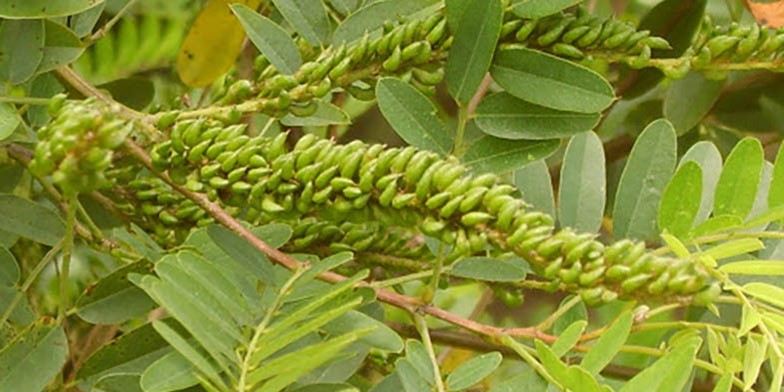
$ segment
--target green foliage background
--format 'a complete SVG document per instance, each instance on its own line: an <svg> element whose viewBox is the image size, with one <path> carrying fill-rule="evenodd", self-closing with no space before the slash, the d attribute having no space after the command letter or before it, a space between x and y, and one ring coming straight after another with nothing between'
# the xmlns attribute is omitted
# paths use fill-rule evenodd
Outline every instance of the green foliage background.
<svg viewBox="0 0 784 392"><path fill-rule="evenodd" d="M684 391L780 391L784 376L784 147L784 29L759 25L736 0L591 1L567 0L277 0L271 1L5 0L0 11L0 391L374 391Z"/></svg>

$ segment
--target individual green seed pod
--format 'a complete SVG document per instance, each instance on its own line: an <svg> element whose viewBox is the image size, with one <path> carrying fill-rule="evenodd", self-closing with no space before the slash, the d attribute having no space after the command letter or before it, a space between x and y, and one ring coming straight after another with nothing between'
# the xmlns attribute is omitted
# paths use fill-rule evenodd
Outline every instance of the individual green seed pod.
<svg viewBox="0 0 784 392"><path fill-rule="evenodd" d="M470 178L466 177L463 177L456 180L443 191L450 193L454 196L459 195L466 193L470 188Z"/></svg>
<svg viewBox="0 0 784 392"><path fill-rule="evenodd" d="M517 190L514 186L506 184L500 184L490 188L485 195L483 200L483 204L487 206L493 200L494 200L500 196L507 196L511 194ZM480 186L474 183L477 181L472 182L472 186Z"/></svg>
<svg viewBox="0 0 784 392"><path fill-rule="evenodd" d="M254 182L261 180L264 176L268 176L272 173L272 169L267 167L262 167L258 168L253 168L248 170L245 178L247 181Z"/></svg>
<svg viewBox="0 0 784 392"><path fill-rule="evenodd" d="M604 40L601 44L602 47L608 49L613 49L625 44L632 36L636 31L633 29L627 29L615 34Z"/></svg>
<svg viewBox="0 0 784 392"><path fill-rule="evenodd" d="M556 43L549 49L552 53L560 56L572 58L577 59L581 59L585 57L585 54L581 50L574 46L569 44L563 43Z"/></svg>
<svg viewBox="0 0 784 392"><path fill-rule="evenodd" d="M426 53L428 58L432 49L428 41L417 41L406 46L401 52L401 59L403 62L408 61L412 59L422 57L422 53Z"/></svg>
<svg viewBox="0 0 784 392"><path fill-rule="evenodd" d="M564 243L564 239L554 236L549 238L538 246L536 250L537 254L547 259L554 257L556 254L560 253L562 247Z"/></svg>
<svg viewBox="0 0 784 392"><path fill-rule="evenodd" d="M416 184L423 175L426 169L430 166L433 155L429 151L421 150L416 152L409 161L405 169L404 178L405 181L410 184Z"/></svg>
<svg viewBox="0 0 784 392"><path fill-rule="evenodd" d="M439 209L451 199L452 195L447 192L441 192L430 197L426 200L425 204L427 208L432 210Z"/></svg>
<svg viewBox="0 0 784 392"><path fill-rule="evenodd" d="M588 287L593 285L599 281L604 275L606 271L606 267L602 266L594 270L580 274L578 281L580 285L584 287Z"/></svg>
<svg viewBox="0 0 784 392"><path fill-rule="evenodd" d="M512 203L508 203L501 207L498 211L498 219L496 222L496 227L501 229L506 230L510 229L515 218L519 212L523 211L524 205L522 202L514 202Z"/></svg>
<svg viewBox="0 0 784 392"><path fill-rule="evenodd" d="M465 167L461 165L455 164L450 165L445 165L442 170L434 174L433 181L439 191L445 190L449 185L460 177L465 173Z"/></svg>
<svg viewBox="0 0 784 392"><path fill-rule="evenodd" d="M384 188L378 199L379 204L383 207L388 207L391 203L392 200L397 193L397 189L396 182L391 182Z"/></svg>
<svg viewBox="0 0 784 392"><path fill-rule="evenodd" d="M518 245L519 249L522 253L528 253L534 250L544 241L549 238L549 234L538 234L540 235L531 236L525 239ZM534 231L537 229L533 229L530 231Z"/></svg>
<svg viewBox="0 0 784 392"><path fill-rule="evenodd" d="M175 225L179 223L179 219L174 215L166 210L163 210L157 215L159 220L166 225Z"/></svg>
<svg viewBox="0 0 784 392"><path fill-rule="evenodd" d="M312 84L308 86L308 91L316 97L319 98L324 97L332 88L332 81L328 78L323 78L318 80L318 84Z"/></svg>
<svg viewBox="0 0 784 392"><path fill-rule="evenodd" d="M501 31L499 39L503 39L511 34L516 32L523 25L524 21L520 19L513 19L502 24Z"/></svg>
<svg viewBox="0 0 784 392"><path fill-rule="evenodd" d="M357 210L365 208L370 200L372 195L367 193L363 193L363 194L355 198L352 202L352 204L353 208Z"/></svg>
<svg viewBox="0 0 784 392"><path fill-rule="evenodd" d="M602 287L594 287L596 288L587 289L580 292L580 296L584 303L589 306L594 306L598 305L602 303L602 296L606 290Z"/></svg>
<svg viewBox="0 0 784 392"><path fill-rule="evenodd" d="M145 201L156 199L160 191L157 189L146 189L148 190L143 190L136 193L135 195L138 200Z"/></svg>
<svg viewBox="0 0 784 392"><path fill-rule="evenodd" d="M361 189L360 189L356 186L350 186L343 189L342 192L345 197L349 199L354 199L364 194Z"/></svg>
<svg viewBox="0 0 784 392"><path fill-rule="evenodd" d="M649 294L657 295L663 293L667 287L669 281L671 276L668 271L660 275L654 280L647 285L647 290Z"/></svg>
<svg viewBox="0 0 784 392"><path fill-rule="evenodd" d="M175 217L181 220L185 220L186 219L190 220L195 215L197 211L200 211L200 206L194 205L187 206L181 207L176 210L174 214Z"/></svg>
<svg viewBox="0 0 784 392"><path fill-rule="evenodd" d="M777 52L784 44L784 33L778 33L767 40L762 46L759 50L759 52L765 54L769 54Z"/></svg>
<svg viewBox="0 0 784 392"><path fill-rule="evenodd" d="M718 298L722 291L721 287L718 283L714 283L693 296L692 303L696 305L701 306L707 305L712 303Z"/></svg>
<svg viewBox="0 0 784 392"><path fill-rule="evenodd" d="M615 19L608 19L603 23L604 27L598 37L596 44L598 45L602 43L614 35L621 32L629 29L629 26Z"/></svg>
<svg viewBox="0 0 784 392"><path fill-rule="evenodd" d="M216 158L221 164L221 170L226 173L232 171L236 167L238 159L239 154L236 152L228 152L230 153L224 157L226 158L222 161L219 160L220 156Z"/></svg>
<svg viewBox="0 0 784 392"><path fill-rule="evenodd" d="M401 149L397 148L390 148L380 153L376 160L376 169L374 175L378 177L384 176L388 174L392 159L400 153Z"/></svg>
<svg viewBox="0 0 784 392"><path fill-rule="evenodd" d="M194 146L200 142L200 135L204 128L205 122L204 118L200 118L195 121L191 122L188 127L183 130L182 137L183 142L186 146L190 147Z"/></svg>
<svg viewBox="0 0 784 392"><path fill-rule="evenodd" d="M641 41L645 43L644 44L648 46L652 49L663 50L672 49L668 41L662 37L650 36Z"/></svg>
<svg viewBox="0 0 784 392"><path fill-rule="evenodd" d="M585 240L585 241L576 246L572 249L568 250L567 246L564 247L564 251L568 252L566 255L566 261L568 265L574 262L583 258L591 247L593 242L590 240Z"/></svg>
<svg viewBox="0 0 784 392"><path fill-rule="evenodd" d="M402 60L402 53L399 46L393 50L391 55L382 63L382 67L385 71L392 72L396 71L400 67Z"/></svg>
<svg viewBox="0 0 784 392"><path fill-rule="evenodd" d="M218 163L214 163L216 164L211 164L203 166L201 168L199 172L202 179L208 179L214 177L218 173L220 169L220 164Z"/></svg>
<svg viewBox="0 0 784 392"><path fill-rule="evenodd" d="M493 215L484 212L478 211L475 211L464 214L461 218L461 223L466 226L474 226L490 222L495 218Z"/></svg>
<svg viewBox="0 0 784 392"><path fill-rule="evenodd" d="M415 193L420 200L425 200L430 193L432 187L434 175L445 165L445 161L439 160L430 164L424 172L417 182L415 188Z"/></svg>
<svg viewBox="0 0 784 392"><path fill-rule="evenodd" d="M263 166L267 163L263 159L259 154L261 147L257 145L252 145L252 142L247 144L243 147L237 152L238 160L238 164L243 166L247 166L256 167ZM261 165L251 165L252 157L258 157L262 159Z"/></svg>
<svg viewBox="0 0 784 392"><path fill-rule="evenodd" d="M400 209L404 208L408 206L416 199L416 195L412 193L404 193L395 195L391 201L391 206L396 209Z"/></svg>
<svg viewBox="0 0 784 392"><path fill-rule="evenodd" d="M302 152L307 150L313 146L318 140L319 142L319 137L314 134L308 133L299 138L296 143L293 149L292 148L292 152Z"/></svg>
<svg viewBox="0 0 784 392"><path fill-rule="evenodd" d="M282 155L286 153L286 141L288 134L286 133L279 133L276 137L272 139L268 146L265 157L268 161L272 161Z"/></svg>
<svg viewBox="0 0 784 392"><path fill-rule="evenodd" d="M542 276L546 279L551 280L556 278L560 272L563 261L562 258L557 258L549 263L545 268Z"/></svg>
<svg viewBox="0 0 784 392"><path fill-rule="evenodd" d="M204 154L213 141L207 140L198 144L189 150L187 156L188 161L195 164L201 162L204 157Z"/></svg>
<svg viewBox="0 0 784 392"><path fill-rule="evenodd" d="M344 58L331 69L328 74L331 79L336 79L344 75L350 68L352 64L352 58L349 56Z"/></svg>
<svg viewBox="0 0 784 392"><path fill-rule="evenodd" d="M721 35L713 38L709 40L706 44L706 46L710 51L713 57L716 58L720 56L725 52L729 50L735 46L740 40L738 37L725 35Z"/></svg>
<svg viewBox="0 0 784 392"><path fill-rule="evenodd" d="M686 286L694 277L690 275L685 274L683 275L678 275L671 279L667 282L666 291L674 293L681 293Z"/></svg>
<svg viewBox="0 0 784 392"><path fill-rule="evenodd" d="M527 40L531 34L536 28L538 24L538 19L531 19L533 20L528 20L524 22L522 26L519 28L515 34L515 40L519 42L523 42Z"/></svg>
<svg viewBox="0 0 784 392"><path fill-rule="evenodd" d="M484 187L474 187L466 192L466 197L461 203L459 209L460 213L465 213L470 211L476 208L481 202L488 188Z"/></svg>
<svg viewBox="0 0 784 392"><path fill-rule="evenodd" d="M736 50L734 54L739 58L747 58L750 54L756 50L759 44L761 44L760 37L760 29L758 24L753 23L749 32L738 44Z"/></svg>
<svg viewBox="0 0 784 392"><path fill-rule="evenodd" d="M564 33L561 38L560 42L567 44L571 44L578 39L587 33L591 28L591 26L585 25L577 25L579 26L574 26Z"/></svg>
<svg viewBox="0 0 784 392"><path fill-rule="evenodd" d="M252 185L248 183L242 181L233 182L230 188L233 194L245 194L249 193L252 187Z"/></svg>
<svg viewBox="0 0 784 392"><path fill-rule="evenodd" d="M575 41L574 42L575 46L582 48L588 47L594 44L598 39L605 27L600 20L596 20L595 22L590 25L590 29Z"/></svg>
<svg viewBox="0 0 784 392"><path fill-rule="evenodd" d="M309 147L303 150L299 150L299 154L296 158L295 164L295 168L298 170L310 165L315 161L320 152L324 150L330 142L322 139L315 143Z"/></svg>
<svg viewBox="0 0 784 392"><path fill-rule="evenodd" d="M275 193L279 195L289 195L295 192L299 189L299 184L296 184L291 182L287 182L277 186L275 189Z"/></svg>
<svg viewBox="0 0 784 392"><path fill-rule="evenodd" d="M604 258L611 264L622 263L623 261L623 256L636 245L634 242L628 239L624 239L617 241L605 248Z"/></svg>
<svg viewBox="0 0 784 392"><path fill-rule="evenodd" d="M210 186L211 187L215 189L221 189L225 188L230 185L230 183L227 179L220 177L215 176L217 177L214 177L210 178L208 182Z"/></svg>
<svg viewBox="0 0 784 392"><path fill-rule="evenodd" d="M276 170L275 163L280 161L278 168L282 180L287 181L293 178L295 173L295 155L284 155L277 159L273 164L273 170Z"/></svg>
<svg viewBox="0 0 784 392"><path fill-rule="evenodd" d="M353 97L361 101L371 101L375 99L375 88L368 86L360 86L355 83L353 83L344 87Z"/></svg>
<svg viewBox="0 0 784 392"><path fill-rule="evenodd" d="M582 272L582 267L579 262L574 264L569 268L565 269L561 269L558 274L559 278L566 284L573 284L577 282Z"/></svg>
<svg viewBox="0 0 784 392"><path fill-rule="evenodd" d="M631 269L629 266L621 265L614 265L607 269L605 277L609 282L615 282L623 280L627 278L631 273Z"/></svg>
<svg viewBox="0 0 784 392"><path fill-rule="evenodd" d="M435 236L447 227L447 223L443 221L434 219L435 218L428 216L422 223L420 228L425 235Z"/></svg>
<svg viewBox="0 0 784 392"><path fill-rule="evenodd" d="M642 30L638 31L634 31L622 46L623 51L632 51L636 48L640 49L646 45L644 41L650 34L650 30Z"/></svg>
<svg viewBox="0 0 784 392"><path fill-rule="evenodd" d="M248 165L253 168L265 168L269 167L269 163L266 161L262 155L257 153L264 149L260 147L256 154L251 155L247 160ZM245 152L241 152L238 159L239 159L241 163Z"/></svg>
<svg viewBox="0 0 784 392"><path fill-rule="evenodd" d="M400 176L400 174L396 173L392 173L384 176L380 178L376 181L376 188L381 189L385 189L390 184L395 183L395 185L397 180Z"/></svg>
<svg viewBox="0 0 784 392"><path fill-rule="evenodd" d="M424 84L431 86L436 85L442 82L444 78L445 74L443 68L437 68L436 70L430 71L424 70L420 68L414 68L412 71L412 75L415 79Z"/></svg>
<svg viewBox="0 0 784 392"><path fill-rule="evenodd" d="M314 180L314 184L317 189L321 189L327 186L333 177L337 174L339 169L338 166L329 166L318 174Z"/></svg>
<svg viewBox="0 0 784 392"><path fill-rule="evenodd" d="M228 179L230 183L234 183L240 180L245 176L247 168L241 167L235 169L228 173L227 178Z"/></svg>
<svg viewBox="0 0 784 392"><path fill-rule="evenodd" d="M231 151L236 151L245 146L250 141L250 137L247 135L239 135L239 136L232 138L226 146L226 150Z"/></svg>
<svg viewBox="0 0 784 392"><path fill-rule="evenodd" d="M348 187L355 186L357 185L354 181L348 178L340 177L335 177L330 181L330 185L334 190L339 191L340 191Z"/></svg>
<svg viewBox="0 0 784 392"><path fill-rule="evenodd" d="M284 207L277 203L274 197L270 195L267 195L262 198L260 205L261 210L268 213L277 213L285 211Z"/></svg>
<svg viewBox="0 0 784 392"><path fill-rule="evenodd" d="M403 148L395 157L393 157L389 163L389 168L391 172L398 173L403 173L405 170L407 164L417 151L417 149L411 146Z"/></svg>
<svg viewBox="0 0 784 392"><path fill-rule="evenodd" d="M208 159L212 160L216 159L219 155L225 151L230 141L223 141L214 143L210 141L210 145L204 154Z"/></svg>
<svg viewBox="0 0 784 392"><path fill-rule="evenodd" d="M194 121L192 120L185 121L179 122L174 125L170 134L170 140L172 144L172 149L176 152L180 154L185 153L185 146L182 138L182 134L187 127Z"/></svg>
<svg viewBox="0 0 784 392"><path fill-rule="evenodd" d="M347 154L340 164L341 169L340 172L341 177L352 179L355 176L358 170L364 156L365 151L361 150L357 150L350 154Z"/></svg>
<svg viewBox="0 0 784 392"><path fill-rule="evenodd" d="M397 28L391 33L391 37L389 43L389 48L399 48L404 44L403 39L405 35L405 26L402 25Z"/></svg>
<svg viewBox="0 0 784 392"><path fill-rule="evenodd" d="M451 198L440 210L438 215L442 218L448 218L457 212L458 208L462 201L466 197L463 195L459 195Z"/></svg>
<svg viewBox="0 0 784 392"><path fill-rule="evenodd" d="M489 201L486 205L487 211L491 213L496 214L500 211L502 207L509 203L513 203L516 199L514 197L507 195L500 195Z"/></svg>
<svg viewBox="0 0 784 392"><path fill-rule="evenodd" d="M442 19L438 24L436 24L431 31L427 34L426 39L429 42L434 45L442 39L445 35L447 27L446 19Z"/></svg>
<svg viewBox="0 0 784 392"><path fill-rule="evenodd" d="M546 47L554 43L563 33L568 26L572 23L573 19L574 18L564 17L548 30L537 38L537 44L542 47Z"/></svg>
<svg viewBox="0 0 784 392"><path fill-rule="evenodd" d="M375 160L369 164L361 167L360 172L360 179L358 185L360 189L364 192L370 192L373 188L374 181L375 179L374 175L375 169Z"/></svg>

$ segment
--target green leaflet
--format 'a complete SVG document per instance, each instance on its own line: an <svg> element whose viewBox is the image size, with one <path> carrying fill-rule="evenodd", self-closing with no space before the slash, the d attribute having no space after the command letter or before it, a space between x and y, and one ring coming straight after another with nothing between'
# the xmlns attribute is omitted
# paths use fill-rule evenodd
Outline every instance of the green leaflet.
<svg viewBox="0 0 784 392"><path fill-rule="evenodd" d="M642 239L653 238L657 235L656 224L657 211L661 195L673 172L676 161L676 137L675 132L671 124L665 120L657 120L648 125L635 142L621 177L615 199L615 204L613 209L614 233L615 238L629 238Z"/></svg>
<svg viewBox="0 0 784 392"><path fill-rule="evenodd" d="M144 314L155 308L155 303L142 291L128 280L127 275L131 273L147 273L151 271L153 265L145 260L119 268L95 283L77 301L76 306L79 317L88 322L96 324L118 324Z"/></svg>
<svg viewBox="0 0 784 392"><path fill-rule="evenodd" d="M0 103L0 142L10 136L17 127L20 124L21 120L17 112L10 104L6 103Z"/></svg>
<svg viewBox="0 0 784 392"><path fill-rule="evenodd" d="M784 205L784 144L782 144L779 149L775 162L768 196L768 207L771 208L779 207Z"/></svg>
<svg viewBox="0 0 784 392"><path fill-rule="evenodd" d="M715 190L723 165L721 154L713 143L703 141L695 144L684 154L679 165L682 166L687 162L693 161L698 164L701 170L702 183L701 187L702 191L702 196L700 202L700 208L695 223L700 223L704 221L709 217L712 210Z"/></svg>
<svg viewBox="0 0 784 392"><path fill-rule="evenodd" d="M520 0L512 2L512 11L518 16L522 18L529 18L534 19L554 14L567 8L575 5L581 2L580 0Z"/></svg>
<svg viewBox="0 0 784 392"><path fill-rule="evenodd" d="M265 17L243 4L234 4L230 6L232 10L239 19L249 38L253 43L267 58L274 67L280 72L284 74L292 74L298 70L302 63L298 48L287 32L271 20Z"/></svg>
<svg viewBox="0 0 784 392"><path fill-rule="evenodd" d="M718 99L724 85L724 80L709 80L700 73L692 72L683 79L675 81L669 86L664 102L664 117L672 123L678 135L682 135L701 122L702 118L709 113L714 104Z"/></svg>
<svg viewBox="0 0 784 392"><path fill-rule="evenodd" d="M457 391L469 388L482 380L493 372L500 364L503 358L501 354L497 352L493 352L475 357L463 363L448 376L446 380L446 385L450 391Z"/></svg>
<svg viewBox="0 0 784 392"><path fill-rule="evenodd" d="M44 56L43 51L45 39L44 20L4 20L0 25L0 80L7 81L13 84L20 84L30 79L35 73Z"/></svg>
<svg viewBox="0 0 784 392"><path fill-rule="evenodd" d="M555 206L552 182L549 169L544 159L540 159L524 166L514 172L514 183L523 193L525 200L533 206L537 210L542 211L551 216L555 216Z"/></svg>
<svg viewBox="0 0 784 392"><path fill-rule="evenodd" d="M525 140L517 141L511 141L488 136L484 136L470 144L463 157L464 164L479 172L501 173L519 168L529 163L546 157L555 152L560 144L560 140L552 140L529 141Z"/></svg>
<svg viewBox="0 0 784 392"><path fill-rule="evenodd" d="M274 5L281 13L284 17L306 41L312 45L319 46L328 43L331 27L323 2L319 0L273 0Z"/></svg>
<svg viewBox="0 0 784 392"><path fill-rule="evenodd" d="M581 366L594 375L598 374L602 369L608 365L617 354L621 347L626 341L630 333L633 321L633 315L631 311L626 311L618 317L616 321L600 337L583 358Z"/></svg>
<svg viewBox="0 0 784 392"><path fill-rule="evenodd" d="M4 217L0 221L0 229L12 233L28 238L46 245L53 245L60 241L64 234L64 224L58 215L48 208L24 198L9 194L0 194L0 216Z"/></svg>
<svg viewBox="0 0 784 392"><path fill-rule="evenodd" d="M365 32L371 33L382 27L385 21L396 19L412 14L436 3L436 0L382 0L367 4L353 13L340 24L334 32L332 40L334 44L349 43L362 37Z"/></svg>
<svg viewBox="0 0 784 392"><path fill-rule="evenodd" d="M65 363L68 353L68 342L62 326L51 324L40 324L24 331L16 340L8 343L0 353L0 369L4 369L0 376L0 390L7 391L41 391L61 369ZM30 369L36 369L32 373Z"/></svg>
<svg viewBox="0 0 784 392"><path fill-rule="evenodd" d="M60 0L56 1L42 0L7 0L0 3L0 17L11 19L54 17L64 16L78 13L87 9L103 3L103 0Z"/></svg>
<svg viewBox="0 0 784 392"><path fill-rule="evenodd" d="M745 138L738 143L727 158L716 187L713 210L714 216L729 215L745 218L751 210L753 206L762 172L764 160L762 146L757 138Z"/></svg>
<svg viewBox="0 0 784 392"><path fill-rule="evenodd" d="M582 113L557 110L523 101L506 92L502 92L484 98L477 108L476 117L476 123L486 134L505 139L550 139L566 137L593 129L597 124L600 118L600 113Z"/></svg>
<svg viewBox="0 0 784 392"><path fill-rule="evenodd" d="M311 126L315 127L333 125L347 125L351 123L349 116L344 110L330 103L326 102L318 101L316 112L309 116L305 117L300 117L289 113L280 119L280 123L289 127L300 126Z"/></svg>
<svg viewBox="0 0 784 392"><path fill-rule="evenodd" d="M449 93L458 102L462 105L466 105L476 92L489 69L500 33L503 11L500 0L472 0L465 6L472 11L462 15L455 36L445 67L446 81Z"/></svg>
<svg viewBox="0 0 784 392"><path fill-rule="evenodd" d="M453 143L443 124L437 115L437 108L426 96L409 84L397 78L381 78L376 85L376 92L379 108L384 116L401 138L414 147L434 151L442 155L446 155L451 151Z"/></svg>
<svg viewBox="0 0 784 392"><path fill-rule="evenodd" d="M0 286L13 286L18 283L20 276L20 270L16 259L12 253L4 246L0 246Z"/></svg>
<svg viewBox="0 0 784 392"><path fill-rule="evenodd" d="M599 74L585 67L543 52L526 48L509 48L499 50L494 59L491 73L495 81L509 93L523 100L542 106L559 110L586 113L597 113L607 108L615 98L611 85Z"/></svg>
<svg viewBox="0 0 784 392"><path fill-rule="evenodd" d="M680 391L688 381L692 371L692 365L696 354L701 344L701 339L697 337L693 337L682 341L667 354L639 373L621 388L619 392L631 392L643 390L648 390L660 392L671 391Z"/></svg>
<svg viewBox="0 0 784 392"><path fill-rule="evenodd" d="M679 238L684 238L692 226L699 212L702 193L702 171L699 165L693 161L686 161L677 171L665 189L660 203L657 222L660 230L669 232Z"/></svg>
<svg viewBox="0 0 784 392"><path fill-rule="evenodd" d="M606 195L606 181L604 151L601 140L594 132L586 132L572 137L567 146L561 170L558 207L559 213L559 220L562 226L575 228L577 230L587 232L599 232L604 214Z"/></svg>
<svg viewBox="0 0 784 392"><path fill-rule="evenodd" d="M526 275L526 271L516 264L503 259L486 257L469 257L460 260L454 264L449 274L455 276L486 281L505 282L525 280Z"/></svg>

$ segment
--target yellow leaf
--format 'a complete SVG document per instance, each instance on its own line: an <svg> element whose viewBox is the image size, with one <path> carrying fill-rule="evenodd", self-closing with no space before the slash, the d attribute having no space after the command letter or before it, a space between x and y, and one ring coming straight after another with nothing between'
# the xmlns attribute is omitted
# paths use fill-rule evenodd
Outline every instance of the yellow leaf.
<svg viewBox="0 0 784 392"><path fill-rule="evenodd" d="M772 28L778 28L784 26L784 1L766 2L762 2L750 0L745 0L745 4L760 24Z"/></svg>
<svg viewBox="0 0 784 392"><path fill-rule="evenodd" d="M230 0L210 0L194 21L189 30L178 55L176 66L181 80L190 87L201 87L206 86L225 73L232 67L241 49L245 34L241 24L229 8ZM260 0L231 0L231 3L242 3L253 9L258 7Z"/></svg>

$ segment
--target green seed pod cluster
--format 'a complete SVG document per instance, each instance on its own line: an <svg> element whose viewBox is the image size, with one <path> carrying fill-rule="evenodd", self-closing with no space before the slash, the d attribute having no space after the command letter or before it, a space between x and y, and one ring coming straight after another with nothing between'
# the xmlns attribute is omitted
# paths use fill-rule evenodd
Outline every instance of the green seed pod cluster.
<svg viewBox="0 0 784 392"><path fill-rule="evenodd" d="M67 194L71 195L100 189L112 185L105 173L112 165L113 150L120 146L132 129L132 124L116 118L111 111L102 107L93 99L82 101L65 101L65 95L58 95L51 100L50 111L53 118L49 123L38 130L37 135L39 141L36 145L33 158L30 164L30 170L40 176L52 176L53 181Z"/></svg>
<svg viewBox="0 0 784 392"><path fill-rule="evenodd" d="M515 196L516 189L492 174L472 175L456 160L411 147L392 148L355 141L342 146L310 134L300 138L290 151L286 146L286 133L271 139L245 136L242 126L220 127L200 118L174 124L171 139L153 147L153 162L158 170L167 170L174 180L231 208L244 211L244 218L251 222L288 221L310 217L325 222L351 221L356 222L380 222L386 227L418 227L421 232L450 244L447 261L470 255L496 251L511 252L528 260L540 276L552 282L553 287L581 293L587 303L596 304L620 298L660 299L666 301L689 301L716 294L706 271L700 264L649 255L644 244L624 241L606 247L588 234L578 234L569 229L556 231L549 215L528 209L524 201ZM362 230L354 231L335 223L317 223L329 228L326 233L300 238L302 245L318 240L337 240L355 250L362 250L366 242L384 242Z"/></svg>
<svg viewBox="0 0 784 392"><path fill-rule="evenodd" d="M761 27L755 23L744 25L733 23L727 26L714 26L710 18L706 17L703 22L700 33L690 53L689 65L692 69L699 70L708 66L722 63L767 62L781 59L784 54L784 28L772 29ZM727 78L728 71L711 73L707 76L718 79Z"/></svg>
<svg viewBox="0 0 784 392"><path fill-rule="evenodd" d="M502 27L501 42L522 43L566 58L581 59L589 55L599 55L606 54L632 56L639 63L645 63L650 57L652 49L668 49L669 45L667 41L659 37L650 36L650 32L646 30L638 30L632 24L614 19L599 18L581 11L576 15L566 13L553 15L540 19L522 20L509 13Z"/></svg>
<svg viewBox="0 0 784 392"><path fill-rule="evenodd" d="M247 80L241 80L222 85L214 96L215 103L226 104L241 102L253 95L262 100L261 111L278 116L290 111L296 115L308 115L307 111L297 110L317 98L321 98L334 88L343 88L358 99L365 100L373 99L375 81L382 75L411 73L411 83L426 94L434 94L436 85L443 80L442 62L453 40L442 11L429 16L397 24L386 24L383 34L376 38L366 35L351 43L327 48L316 57L304 63L294 75L281 75L262 55L255 60L254 68L260 70L254 84ZM639 31L631 24L613 19L600 18L586 14L558 14L541 19L531 20L521 19L510 12L505 15L501 36L501 45L520 44L541 49L563 57L578 59L591 55L629 56L631 64L647 65L652 49L667 49L670 45L662 38L650 36L649 31ZM302 57L314 56L309 49Z"/></svg>

